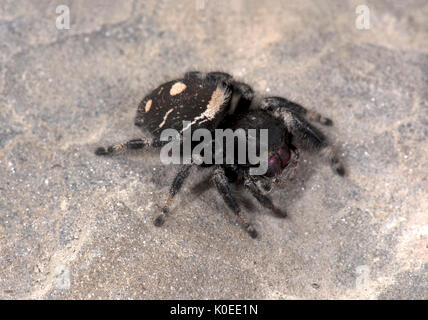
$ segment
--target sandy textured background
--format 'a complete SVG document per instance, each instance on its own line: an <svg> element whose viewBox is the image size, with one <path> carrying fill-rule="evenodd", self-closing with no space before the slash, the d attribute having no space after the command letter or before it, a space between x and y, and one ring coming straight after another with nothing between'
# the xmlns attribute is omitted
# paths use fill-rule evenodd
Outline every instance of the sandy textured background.
<svg viewBox="0 0 428 320"><path fill-rule="evenodd" d="M428 4L425 0L365 2L371 10L371 29L359 31L355 26L357 1L231 1L140 1L16 1L2 0L0 8L0 298L60 299L64 298L157 299L170 298L287 298L428 298L428 184L427 180L428 126ZM346 178L337 177L313 155L305 153L295 180L273 193L274 200L289 212L288 220L272 217L247 195L240 197L261 238L253 241L241 228L214 189L195 187L203 184L204 174L194 174L173 206L173 215L161 230L152 224L177 168L162 167L156 154L137 154L106 159L93 156L94 147L140 136L132 122L138 102L153 86L191 69L222 69L249 83L262 94L286 96L333 119L336 125L325 132L338 147L350 173ZM55 29L56 9L58 4L68 4L71 16L71 30Z"/></svg>

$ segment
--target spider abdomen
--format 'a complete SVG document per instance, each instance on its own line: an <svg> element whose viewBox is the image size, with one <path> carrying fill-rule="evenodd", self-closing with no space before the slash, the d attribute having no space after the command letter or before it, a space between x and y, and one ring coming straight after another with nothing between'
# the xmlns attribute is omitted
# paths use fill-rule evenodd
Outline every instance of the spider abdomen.
<svg viewBox="0 0 428 320"><path fill-rule="evenodd" d="M226 110L229 105L230 99L230 89L222 83L218 83L197 78L187 78L174 80L163 84L154 90L143 99L138 107L135 119L135 125L152 133L155 137L159 136L161 131L167 128L176 130L180 132L183 128L183 121L189 121L192 125L192 129L203 128L211 129L215 128L222 115Z"/></svg>

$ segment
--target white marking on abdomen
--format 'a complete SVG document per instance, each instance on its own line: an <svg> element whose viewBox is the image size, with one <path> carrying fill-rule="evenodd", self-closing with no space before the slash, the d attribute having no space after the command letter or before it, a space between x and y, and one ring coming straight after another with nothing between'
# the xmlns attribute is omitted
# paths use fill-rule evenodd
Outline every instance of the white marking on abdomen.
<svg viewBox="0 0 428 320"><path fill-rule="evenodd" d="M145 111L146 113L149 112L152 104L152 100L150 98L149 102L148 100L145 106Z"/></svg>
<svg viewBox="0 0 428 320"><path fill-rule="evenodd" d="M171 108L171 109L167 111L164 117L162 122L159 126L159 128L162 128L166 122L167 118L171 112L172 113L174 110L174 108Z"/></svg>
<svg viewBox="0 0 428 320"><path fill-rule="evenodd" d="M186 89L186 85L184 83L180 82L176 82L171 88L170 91L170 95L173 96L181 93Z"/></svg>

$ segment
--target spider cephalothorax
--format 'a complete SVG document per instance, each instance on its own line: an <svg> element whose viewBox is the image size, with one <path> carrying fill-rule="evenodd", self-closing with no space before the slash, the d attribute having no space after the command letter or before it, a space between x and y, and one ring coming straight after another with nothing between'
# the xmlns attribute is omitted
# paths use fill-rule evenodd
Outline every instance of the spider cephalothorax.
<svg viewBox="0 0 428 320"><path fill-rule="evenodd" d="M280 216L285 216L285 212L277 208L264 191L270 188L272 182L281 182L291 176L299 160L299 153L294 143L296 142L310 150L319 151L323 158L327 159L337 174L344 175L344 168L323 134L305 119L311 120L326 125L331 125L332 121L289 100L279 97L254 98L253 90L246 84L235 80L228 74L220 72L203 73L194 71L185 74L183 78L174 80L161 85L144 98L138 106L134 124L152 135L150 139L134 139L122 144L113 145L107 148L100 147L94 152L98 155L109 155L129 149L141 149L147 146L160 147L166 143L159 138L163 129L174 129L183 134L183 121L187 121L193 130L200 128L212 131L216 129L268 129L268 149L267 170L264 175L255 176L250 174L251 163L217 164L199 164L204 167L213 167L212 178L215 186L228 206L236 215L251 237L256 238L257 232L244 216L230 189L230 183L243 182L244 186L258 201L263 206ZM183 164L172 183L166 203L161 214L154 220L155 226L161 226L169 212L169 206L189 174L193 164Z"/></svg>

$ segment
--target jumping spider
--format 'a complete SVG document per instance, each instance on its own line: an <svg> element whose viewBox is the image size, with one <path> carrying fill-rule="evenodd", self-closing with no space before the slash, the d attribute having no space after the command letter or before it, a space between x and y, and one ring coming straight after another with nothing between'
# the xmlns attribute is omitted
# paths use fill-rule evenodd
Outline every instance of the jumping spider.
<svg viewBox="0 0 428 320"><path fill-rule="evenodd" d="M164 144L160 139L161 130L167 128L180 129L184 120L191 121L192 129L202 128L213 130L217 128L244 129L268 129L268 144L269 156L267 173L262 176L249 176L249 164L215 165L211 179L227 205L236 215L251 238L257 238L257 230L248 222L231 192L230 183L243 182L245 187L257 200L260 204L280 216L286 216L285 212L276 207L262 189L270 189L270 182L276 182L293 170L297 162L299 153L294 144L296 140L306 148L317 152L329 162L335 172L341 176L345 173L344 167L322 133L304 118L328 126L332 125L332 121L289 100L279 97L258 98L247 84L236 81L231 75L221 72L204 73L193 71L185 74L183 78L164 83L144 98L139 105L135 119L135 125L152 134L150 139L135 139L124 143L96 149L95 154L104 156L131 149L141 149L145 147L160 147ZM155 226L161 226L169 213L170 204L189 175L192 164L183 164L171 185L168 197L160 215L154 221Z"/></svg>

